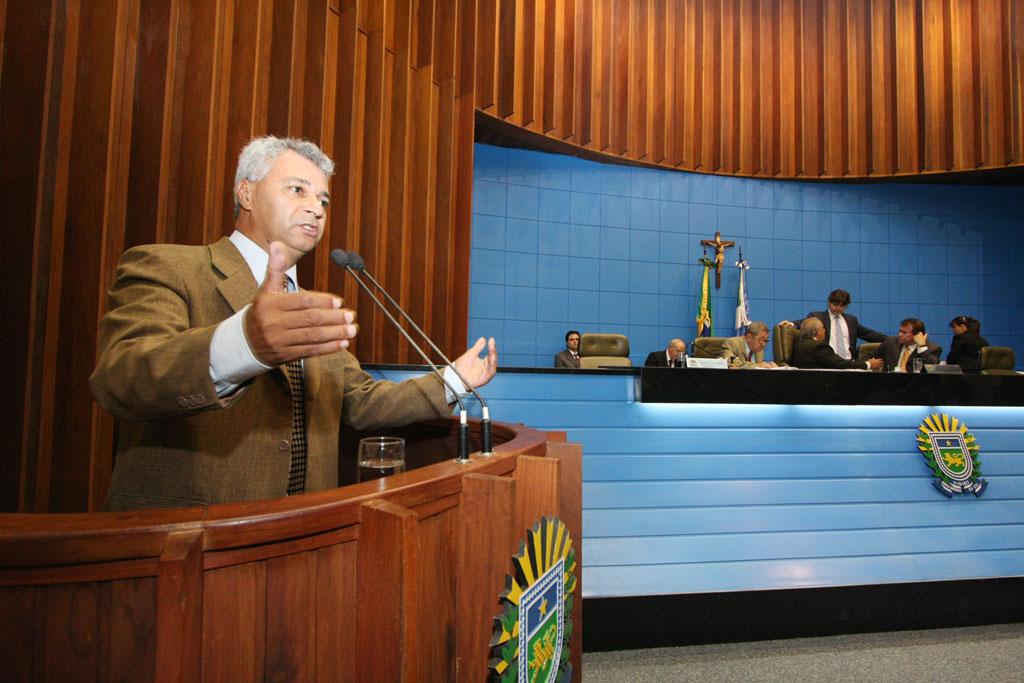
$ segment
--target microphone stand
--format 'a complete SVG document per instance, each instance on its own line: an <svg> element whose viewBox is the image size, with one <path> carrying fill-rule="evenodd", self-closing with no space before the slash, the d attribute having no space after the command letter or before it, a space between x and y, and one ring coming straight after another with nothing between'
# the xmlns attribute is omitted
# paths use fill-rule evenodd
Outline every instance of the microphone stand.
<svg viewBox="0 0 1024 683"><path fill-rule="evenodd" d="M335 264L347 270L354 278L363 291L369 296L381 310L392 324L401 332L409 343L422 357L434 373L454 396L459 406L459 412L458 457L456 461L463 464L471 462L469 455L469 438L467 410L459 394L444 377L442 373L429 357L387 309L377 296L367 287L352 266L350 257L342 250L336 249L331 252L331 257Z"/></svg>
<svg viewBox="0 0 1024 683"><path fill-rule="evenodd" d="M487 457L494 455L492 444L492 428L488 405L484 399L466 380L451 361L412 318L373 276L366 269L362 257L353 252L347 252L347 266L359 271L379 290L386 299L415 330L455 373L469 391L480 402L482 413L481 426L481 455ZM332 260L336 252L343 250L332 250Z"/></svg>

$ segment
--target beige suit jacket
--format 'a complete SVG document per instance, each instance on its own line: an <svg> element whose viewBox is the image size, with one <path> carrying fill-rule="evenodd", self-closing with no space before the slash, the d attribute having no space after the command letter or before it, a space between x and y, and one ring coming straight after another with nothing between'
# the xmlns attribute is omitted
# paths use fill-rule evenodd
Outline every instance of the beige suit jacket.
<svg viewBox="0 0 1024 683"><path fill-rule="evenodd" d="M89 383L98 402L119 418L118 448L107 509L183 506L286 496L290 456L292 400L283 368L275 368L250 380L230 396L219 400L209 375L210 345L215 326L251 302L258 286L245 260L226 237L208 246L150 245L130 249L123 257L109 295L109 311L101 321L98 347L103 351ZM347 351L305 360L305 382L308 453L306 491L314 491L338 486L340 422L359 429L393 426L450 414L441 382L432 375L396 384L374 380Z"/></svg>
<svg viewBox="0 0 1024 683"><path fill-rule="evenodd" d="M754 361L748 361L746 357L747 351L744 336L737 336L724 339L722 350L719 357L727 359L730 368L738 368L753 367L764 361L764 355L763 351L754 354Z"/></svg>

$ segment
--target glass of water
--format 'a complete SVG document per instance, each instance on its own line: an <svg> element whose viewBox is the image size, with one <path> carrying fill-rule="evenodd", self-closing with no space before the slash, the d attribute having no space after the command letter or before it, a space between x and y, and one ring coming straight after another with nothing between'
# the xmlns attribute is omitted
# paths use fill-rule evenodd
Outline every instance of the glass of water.
<svg viewBox="0 0 1024 683"><path fill-rule="evenodd" d="M375 436L361 439L359 443L358 454L358 482L367 481L380 478L405 471L405 442L403 438L386 436Z"/></svg>

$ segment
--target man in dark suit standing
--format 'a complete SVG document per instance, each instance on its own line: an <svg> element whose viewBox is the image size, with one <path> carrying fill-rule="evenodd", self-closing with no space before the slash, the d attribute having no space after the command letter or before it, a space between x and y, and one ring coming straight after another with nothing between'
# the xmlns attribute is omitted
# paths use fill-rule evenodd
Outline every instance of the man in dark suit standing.
<svg viewBox="0 0 1024 683"><path fill-rule="evenodd" d="M794 367L808 369L876 369L882 366L881 360L875 358L864 361L841 358L830 346L825 340L825 331L823 322L816 317L809 317L800 324L800 338L794 346L790 362Z"/></svg>
<svg viewBox="0 0 1024 683"><path fill-rule="evenodd" d="M644 365L648 367L674 367L677 363L677 359L681 359L685 355L686 347L685 342L677 338L670 341L664 351L655 351L650 353L646 359Z"/></svg>
<svg viewBox="0 0 1024 683"><path fill-rule="evenodd" d="M840 358L849 360L857 358L857 339L869 342L882 342L885 338L884 334L860 324L856 316L845 312L851 302L851 296L846 290L837 289L828 294L827 311L815 311L808 314L807 318L816 318L823 324L826 342Z"/></svg>
<svg viewBox="0 0 1024 683"><path fill-rule="evenodd" d="M580 332L574 330L570 330L565 334L566 349L555 355L554 364L555 368L580 368L579 353Z"/></svg>
<svg viewBox="0 0 1024 683"><path fill-rule="evenodd" d="M886 337L875 352L874 357L883 361L885 370L889 372L912 372L912 360L919 359L924 364L938 364L941 356L942 348L928 341L924 323L920 320L915 318L909 318L901 321L897 336Z"/></svg>

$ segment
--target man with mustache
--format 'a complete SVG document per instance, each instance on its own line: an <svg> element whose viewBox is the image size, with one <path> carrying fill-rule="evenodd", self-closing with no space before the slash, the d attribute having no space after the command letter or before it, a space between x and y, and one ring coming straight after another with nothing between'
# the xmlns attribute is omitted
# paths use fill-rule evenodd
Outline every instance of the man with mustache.
<svg viewBox="0 0 1024 683"><path fill-rule="evenodd" d="M450 414L454 398L433 374L397 384L373 380L346 349L357 332L354 312L344 307L340 296L297 289L295 264L316 247L323 235L334 163L311 141L268 136L250 141L241 153L235 180L235 232L207 246L145 245L125 252L109 294L109 311L100 323L100 359L89 382L98 402L119 418L118 450L107 509L198 505L276 497L338 486L338 438L341 421L357 430L393 426ZM480 339L453 363L473 387L485 385L497 371L495 340ZM464 388L449 367L446 377L455 388Z"/></svg>

